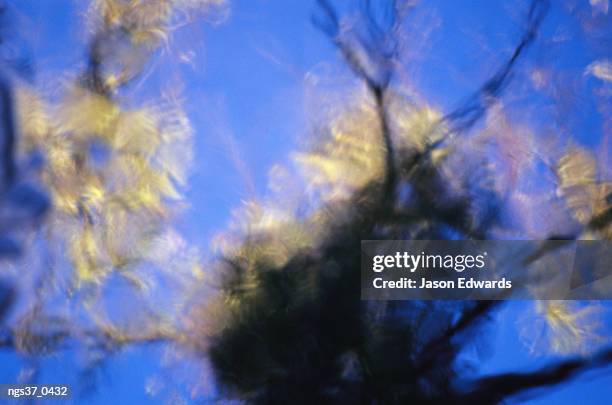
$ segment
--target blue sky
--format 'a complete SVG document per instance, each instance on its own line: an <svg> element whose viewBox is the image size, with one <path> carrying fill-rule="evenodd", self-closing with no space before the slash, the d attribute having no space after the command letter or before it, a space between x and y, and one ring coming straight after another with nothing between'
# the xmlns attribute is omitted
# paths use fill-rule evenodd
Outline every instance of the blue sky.
<svg viewBox="0 0 612 405"><path fill-rule="evenodd" d="M172 55L162 55L143 88L145 98L170 84L181 83L185 105L196 134L195 162L187 193L191 207L178 221L178 227L191 243L206 247L212 236L227 225L232 209L238 207L243 200L264 195L268 171L275 163L284 161L307 134L310 123L307 115L316 103L308 89L308 73L326 71L342 73L341 84L347 83L348 72L330 42L311 23L315 1L257 0L232 0L229 20L217 25L198 22L178 30L172 40ZM521 32L522 7L507 1L470 1L457 2L436 1L416 10L415 21L422 21L433 30L425 43L416 38L415 47L422 50L415 65L407 65L406 70L425 100L443 111L449 111L472 91L508 57ZM75 0L22 0L13 2L16 15L15 24L21 43L30 51L35 65L35 84L50 82L60 71L78 71L84 55L85 34L79 16L81 5ZM573 114L562 129L581 144L593 148L601 139L602 124L590 93L592 86L582 74L587 65L603 54L581 32L569 12L562 8L552 10L542 28L544 36L568 35L571 39L562 46L537 42L525 64L563 69L581 84L572 103ZM195 365L173 365L170 371L159 366L158 358L164 353L161 347L140 347L127 350L110 360L99 374L97 390L87 399L87 403L107 403L109 398L123 398L125 402L138 403L147 400L143 387L150 374L157 373L179 380ZM491 336L490 356L481 361L481 372L522 369L544 363L548 358L532 358L519 341L516 322L531 304L518 302L507 306L496 319ZM533 404L607 404L612 394L612 376L589 375L570 385L527 403ZM63 353L43 361L41 381L50 382L78 381L77 370L69 365L79 360L71 353ZM550 99L520 90L509 101L519 106L528 101L542 108L535 126L555 115ZM23 359L0 353L0 382L9 382L17 375ZM589 11L588 0L580 0L576 13ZM604 331L612 331L609 324Z"/></svg>

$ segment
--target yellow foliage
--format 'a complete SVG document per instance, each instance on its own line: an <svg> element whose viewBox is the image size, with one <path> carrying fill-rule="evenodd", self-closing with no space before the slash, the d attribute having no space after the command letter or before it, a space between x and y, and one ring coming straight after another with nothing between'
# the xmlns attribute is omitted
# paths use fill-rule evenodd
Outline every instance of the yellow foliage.
<svg viewBox="0 0 612 405"><path fill-rule="evenodd" d="M382 176L384 157L385 152L381 141L380 124L375 110L372 105L363 101L352 109L337 117L329 126L329 133L327 139L323 139L320 145L310 151L296 154L294 158L301 170L309 189L320 195L325 200L329 201L348 197L356 190L376 178Z"/></svg>
<svg viewBox="0 0 612 405"><path fill-rule="evenodd" d="M49 120L44 104L35 91L24 86L20 88L15 95L16 110L20 115L19 126L20 131L29 134L28 138L24 139L20 139L20 144L22 145L22 149L29 150L33 149L37 143L42 142L49 133Z"/></svg>
<svg viewBox="0 0 612 405"><path fill-rule="evenodd" d="M190 164L189 154L178 159L173 153L178 147L189 150L191 131L188 121L178 107L125 110L109 98L91 92L81 87L73 87L55 108L46 108L29 88L18 92L18 98L21 102L18 117L24 141L24 152L37 148L46 154L47 163L43 170L42 178L50 192L54 207L53 234L67 239L70 254L75 270L77 282L100 281L111 271L137 261L145 255L147 244L168 215L172 202L182 199L176 185L184 183L186 166ZM97 152L91 148L95 145L103 150Z"/></svg>
<svg viewBox="0 0 612 405"><path fill-rule="evenodd" d="M109 28L120 27L127 32L133 44L153 48L161 41L167 41L169 25L174 16L182 12L195 11L208 11L209 8L226 6L227 0L93 0L90 12L90 16L94 23L101 24Z"/></svg>
<svg viewBox="0 0 612 405"><path fill-rule="evenodd" d="M605 339L600 334L601 307L592 303L581 304L577 303L569 303L565 301L537 301L535 309L535 313L523 319L521 329L521 336L532 354L545 355L549 353L560 354L588 354L596 351L601 344L605 343Z"/></svg>
<svg viewBox="0 0 612 405"><path fill-rule="evenodd" d="M598 172L597 161L588 151L575 147L567 150L563 157L557 162L558 187L557 194L564 198L568 207L574 216L580 223L585 224L589 222L592 218L602 213L608 206L606 198L612 188L609 184L598 181Z"/></svg>
<svg viewBox="0 0 612 405"><path fill-rule="evenodd" d="M354 192L368 183L382 178L386 153L381 132L380 116L371 100L359 96L356 102L349 108L336 116L329 125L327 136L319 141L314 148L305 152L294 154L294 158L306 182L309 191L326 201L340 200L349 197ZM419 108L409 105L396 95L389 104L388 118L397 154L407 154L411 151L421 150L441 135L442 129L439 125L441 114L427 107Z"/></svg>
<svg viewBox="0 0 612 405"><path fill-rule="evenodd" d="M393 117L393 121L397 127L398 139L398 147L403 149L408 148L414 150L423 150L427 144L437 140L443 133L443 128L439 124L442 117L439 112L428 107L418 108L420 109L411 108L401 103L397 103L392 106L390 115Z"/></svg>
<svg viewBox="0 0 612 405"><path fill-rule="evenodd" d="M108 142L112 142L116 132L116 126L119 113L119 108L112 101L105 97L87 90L80 86L76 86L68 92L68 94L58 108L57 115L58 132L68 134L76 140L85 140L89 139L94 135Z"/></svg>

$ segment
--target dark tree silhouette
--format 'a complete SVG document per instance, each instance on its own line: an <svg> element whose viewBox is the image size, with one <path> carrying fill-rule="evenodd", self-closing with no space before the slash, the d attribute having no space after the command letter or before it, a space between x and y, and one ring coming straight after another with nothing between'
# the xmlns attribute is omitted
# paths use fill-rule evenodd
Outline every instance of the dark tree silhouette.
<svg viewBox="0 0 612 405"><path fill-rule="evenodd" d="M463 239L487 239L500 216L497 195L454 191L432 155L449 144L460 141L462 135L473 127L507 88L513 71L536 38L548 7L547 2L535 0L528 11L524 32L510 58L472 95L455 110L445 115L434 127L443 129L443 135L432 140L423 149L400 147L394 143L392 105L398 100L393 84L397 45L394 39L401 27L402 5L399 1L384 6L368 1L362 2L364 26L357 32L342 30L339 14L329 2L320 0L320 17L314 21L334 43L355 75L364 82L375 110L384 158L384 173L357 190L347 201L325 203L312 217L323 215L328 219L323 237L313 246L298 250L280 266L272 261L243 253L263 251L283 228L247 234L239 254L229 254L220 262L221 292L225 314L217 333L212 338L209 354L224 396L252 403L400 403L423 404L458 403L498 403L513 395L535 388L559 384L587 369L608 364L612 358L612 348L590 358L575 358L534 371L500 374L467 381L457 358L462 349L476 341L501 303L492 301L412 302L366 302L360 300L360 241L382 239L444 239L453 236ZM609 209L587 223L584 229L602 230L610 225ZM307 229L312 218L305 218L295 226ZM480 210L475 215L474 204L480 204Z"/></svg>
<svg viewBox="0 0 612 405"><path fill-rule="evenodd" d="M0 5L0 173L0 209L2 213L0 217L0 260L13 259L21 253L22 249L19 233L25 229L34 228L39 225L50 207L48 196L24 174L30 168L18 163L17 153L18 131L15 114L15 103L13 91L13 77L22 77L28 75L30 67L28 60L14 57L10 58L6 57L3 47L6 45L9 20L6 15L6 6L3 1ZM0 278L0 329L15 300L15 290L10 281ZM0 336L0 346L7 345L8 340Z"/></svg>

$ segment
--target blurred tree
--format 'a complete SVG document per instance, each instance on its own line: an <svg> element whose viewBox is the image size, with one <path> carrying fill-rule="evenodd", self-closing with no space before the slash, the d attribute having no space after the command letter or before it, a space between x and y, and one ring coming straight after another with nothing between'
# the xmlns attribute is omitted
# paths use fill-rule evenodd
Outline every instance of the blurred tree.
<svg viewBox="0 0 612 405"><path fill-rule="evenodd" d="M125 95L135 79L142 79L149 62L167 42L175 24L180 24L197 13L221 12L225 5L224 0L174 0L150 1L93 0L85 10L85 22L91 33L84 72L63 82L61 96L48 97L33 84L22 80L7 81L0 76L0 92L2 132L2 204L10 207L1 211L0 254L17 253L18 245L3 232L15 228L23 232L25 219L40 219L52 202L45 223L29 233L25 242L32 250L14 266L6 266L5 275L11 276L24 298L2 330L2 345L33 357L65 347L68 341L76 341L90 352L93 365L124 344L179 339L179 332L170 326L180 303L169 309L154 300L151 290L163 288L163 277L171 277L182 293L193 280L202 277L197 249L189 247L171 227L170 220L183 204L180 190L185 184L192 153L192 130L177 93L166 94L161 100L139 107L130 106ZM109 308L107 292L115 277L130 283L133 313L127 314ZM48 192L48 198L21 183L18 162L37 155L43 163L35 176ZM0 315L4 315L13 289L0 284ZM27 273L23 272L24 261L36 255L47 255L44 259L34 258Z"/></svg>
<svg viewBox="0 0 612 405"><path fill-rule="evenodd" d="M457 108L447 114L407 97L401 77L404 20L413 2L361 2L357 17L344 19L329 2L321 0L317 24L338 49L362 86L315 135L311 147L294 155L295 168L274 167L269 201L250 202L236 218L235 228L217 240L224 256L212 269L219 277L219 295L201 305L187 300L205 289L199 256L170 228L168 219L179 208L190 158L191 128L176 98L134 109L122 96L143 75L148 62L166 42L177 15L223 5L223 0L93 0L86 14L91 34L85 70L71 79L59 98L48 100L32 85L0 75L0 169L0 255L17 254L22 243L43 243L66 263L47 263L32 284L21 290L32 294L9 322L1 323L0 346L37 358L77 342L93 353L93 365L125 345L158 341L176 342L210 359L224 398L256 403L496 403L528 389L560 383L589 368L609 364L612 350L553 364L544 369L464 380L462 365L457 360L461 350L478 339L500 302L404 302L368 303L360 301L360 241L367 239L485 239L519 235L525 238L611 238L612 229L611 185L603 181L608 162L573 144L543 145L533 136L520 132L506 116L502 98L521 60L535 40L548 8L547 2L534 0L527 13L524 32L506 62ZM590 331L584 320L590 312L556 302L536 304L551 331L547 345L566 354L583 347ZM131 305L147 294L152 299L141 306L134 304L126 320L105 313L105 288L116 277L132 283ZM509 210L519 208L526 212L535 201L560 213L536 230L528 220L512 228L503 223ZM160 307L150 290L164 275L176 282L181 305ZM26 182L29 173L21 162L39 154L45 156L41 171L33 175L48 190L48 198ZM0 281L0 322L4 321L14 299L14 286ZM536 160L554 180L553 187L524 187L525 179L538 174ZM607 61L593 63L585 73L609 81ZM35 236L24 242L12 235L35 223ZM61 305L46 305L60 296ZM554 194L560 201L542 201ZM178 316L186 307L188 318Z"/></svg>
<svg viewBox="0 0 612 405"><path fill-rule="evenodd" d="M612 360L612 348L590 357L574 358L534 371L503 374L468 380L458 359L460 351L477 340L500 302L365 302L360 300L360 241L407 239L484 239L500 237L510 190L516 191L524 177L533 175L534 159L545 161L554 173L557 193L565 202L564 208L578 224L564 238L610 238L610 183L601 182L599 162L584 149L534 150L534 139L521 140L503 117L501 99L522 56L534 41L549 6L545 1L533 1L527 15L524 33L507 62L457 109L445 115L411 102L401 93L400 66L402 19L410 7L411 2L361 2L360 13L344 20L326 0L321 0L317 25L329 36L363 86L361 93L319 135L313 148L296 156L296 164L305 181L305 190L294 199L311 202L306 210L301 203L282 207L283 182L296 179L287 168L277 168L278 182L272 190L282 190L262 204L250 203L238 220L238 232L220 239L224 255L218 267L221 291L201 332L210 343L208 351L224 397L257 403L496 403L529 389L560 383L588 368L606 365ZM554 331L552 347L569 353L582 344L589 332L582 323L583 315L560 302L537 304ZM548 238L558 238L560 223L548 224ZM485 130L473 128L483 118L487 118Z"/></svg>

